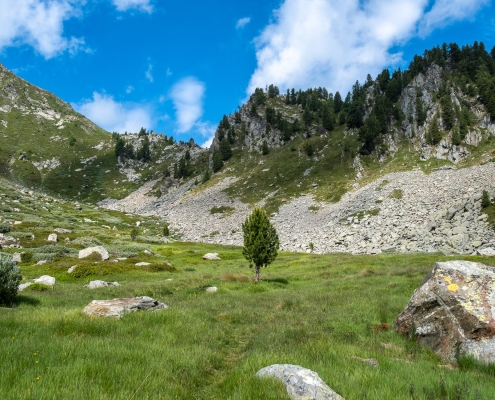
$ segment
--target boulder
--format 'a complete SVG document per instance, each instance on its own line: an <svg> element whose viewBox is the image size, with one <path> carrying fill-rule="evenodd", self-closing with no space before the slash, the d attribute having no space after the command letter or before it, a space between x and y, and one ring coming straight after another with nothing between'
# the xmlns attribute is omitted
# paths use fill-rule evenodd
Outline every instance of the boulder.
<svg viewBox="0 0 495 400"><path fill-rule="evenodd" d="M486 248L478 250L477 249L477 253L480 255L487 256L495 256L495 249L494 249L491 247L486 247Z"/></svg>
<svg viewBox="0 0 495 400"><path fill-rule="evenodd" d="M54 231L60 234L68 234L72 233L72 230L68 229L61 228L57 228L55 229L54 230Z"/></svg>
<svg viewBox="0 0 495 400"><path fill-rule="evenodd" d="M345 399L331 389L315 372L297 365L285 364L275 364L270 366L263 368L256 373L256 377L271 377L283 382L286 387L287 392L291 399L298 400L309 400L313 399L324 400L343 400Z"/></svg>
<svg viewBox="0 0 495 400"><path fill-rule="evenodd" d="M117 282L109 282L98 280L94 280L96 281L89 281L91 282L87 285L88 289L94 289L104 287L115 287L122 286Z"/></svg>
<svg viewBox="0 0 495 400"><path fill-rule="evenodd" d="M402 334L416 337L418 342L428 346L442 358L447 361L454 361L458 354L470 355L482 362L495 363L495 314L491 312L495 305L495 268L487 266L483 264L466 261L437 262L419 288L415 290L408 304L396 320L394 326L395 330Z"/></svg>
<svg viewBox="0 0 495 400"><path fill-rule="evenodd" d="M203 259L206 260L221 260L221 259L218 254L219 253L208 253L204 255L203 254Z"/></svg>
<svg viewBox="0 0 495 400"><path fill-rule="evenodd" d="M111 300L94 300L86 306L83 310L84 313L90 316L110 316L119 318L129 313L139 311L152 311L169 308L168 306L153 299L146 296L130 298L119 298Z"/></svg>
<svg viewBox="0 0 495 400"><path fill-rule="evenodd" d="M102 260L106 260L109 259L109 254L107 250L102 246L96 246L94 247L90 247L79 251L79 259L85 258L89 256L93 253L97 253L100 254Z"/></svg>
<svg viewBox="0 0 495 400"><path fill-rule="evenodd" d="M55 278L48 275L44 275L37 279L34 279L34 282L48 286L54 286L56 281L56 279Z"/></svg>
<svg viewBox="0 0 495 400"><path fill-rule="evenodd" d="M21 263L22 261L22 257L21 253L14 253L12 256L12 260L17 263Z"/></svg>
<svg viewBox="0 0 495 400"><path fill-rule="evenodd" d="M58 238L57 234L52 233L52 234L49 235L47 240L51 242L58 242Z"/></svg>

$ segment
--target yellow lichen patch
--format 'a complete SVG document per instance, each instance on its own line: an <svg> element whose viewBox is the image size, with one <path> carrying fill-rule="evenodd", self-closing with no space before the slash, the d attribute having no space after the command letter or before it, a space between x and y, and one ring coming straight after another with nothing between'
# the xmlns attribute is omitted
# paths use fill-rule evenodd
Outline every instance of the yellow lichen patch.
<svg viewBox="0 0 495 400"><path fill-rule="evenodd" d="M455 284L449 284L451 285L447 285L449 286L447 287L449 291L455 291L459 289L459 285Z"/></svg>
<svg viewBox="0 0 495 400"><path fill-rule="evenodd" d="M451 278L447 276L442 278L448 283L451 284L452 282Z"/></svg>

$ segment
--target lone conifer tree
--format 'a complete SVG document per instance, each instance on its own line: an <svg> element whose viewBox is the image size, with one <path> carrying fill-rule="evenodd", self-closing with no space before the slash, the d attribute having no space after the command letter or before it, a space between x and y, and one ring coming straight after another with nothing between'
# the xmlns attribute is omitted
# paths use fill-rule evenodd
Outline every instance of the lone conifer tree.
<svg viewBox="0 0 495 400"><path fill-rule="evenodd" d="M250 216L248 216L242 226L244 237L244 241L243 254L250 263L250 267L255 266L256 274L255 282L259 282L260 268L265 267L272 263L276 257L279 246L279 239L276 230L269 220L264 208L256 207Z"/></svg>

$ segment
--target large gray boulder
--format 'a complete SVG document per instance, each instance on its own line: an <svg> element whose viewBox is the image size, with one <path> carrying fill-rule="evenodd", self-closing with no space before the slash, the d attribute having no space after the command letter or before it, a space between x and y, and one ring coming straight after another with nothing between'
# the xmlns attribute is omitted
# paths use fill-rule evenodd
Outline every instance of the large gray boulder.
<svg viewBox="0 0 495 400"><path fill-rule="evenodd" d="M256 373L256 377L271 377L283 382L286 387L288 395L295 400L344 400L344 398L331 389L315 372L297 365L285 364L275 364L270 366L263 368Z"/></svg>
<svg viewBox="0 0 495 400"><path fill-rule="evenodd" d="M56 282L56 280L55 278L48 275L44 275L34 280L35 283L42 284L48 286L54 286Z"/></svg>
<svg viewBox="0 0 495 400"><path fill-rule="evenodd" d="M79 251L79 259L85 258L89 256L94 253L96 253L100 254L102 260L106 260L109 259L109 254L107 250L102 246L96 246L94 247L90 247Z"/></svg>
<svg viewBox="0 0 495 400"><path fill-rule="evenodd" d="M94 300L86 306L83 310L84 313L90 316L110 316L119 318L129 313L139 311L152 311L169 308L168 306L153 299L146 296L130 298L119 298L111 300Z"/></svg>
<svg viewBox="0 0 495 400"><path fill-rule="evenodd" d="M221 259L218 254L219 253L207 253L201 257L205 260L221 260Z"/></svg>
<svg viewBox="0 0 495 400"><path fill-rule="evenodd" d="M479 263L464 261L437 262L418 289L416 289L407 306L398 317L394 325L396 332L415 337L422 344L428 346L446 361L455 360L458 354L470 355L482 362L495 363L495 311L495 276L495 268Z"/></svg>

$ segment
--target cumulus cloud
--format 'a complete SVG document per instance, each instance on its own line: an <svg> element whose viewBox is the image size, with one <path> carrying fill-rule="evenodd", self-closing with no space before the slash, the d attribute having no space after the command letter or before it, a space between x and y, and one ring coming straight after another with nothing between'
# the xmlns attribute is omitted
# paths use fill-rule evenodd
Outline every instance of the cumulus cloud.
<svg viewBox="0 0 495 400"><path fill-rule="evenodd" d="M151 3L150 5L150 0L112 0L112 2L116 7L118 11L127 11L131 9L137 9L144 12L151 14L153 11L153 7Z"/></svg>
<svg viewBox="0 0 495 400"><path fill-rule="evenodd" d="M250 80L247 91L248 95L252 93L256 87L264 87L269 84L276 84L283 90L287 88L303 88L324 86L332 90L348 91L356 79L363 80L368 72L374 77L384 68L395 65L401 61L403 55L389 51L393 46L404 43L421 32L426 32L438 27L470 16L489 0L436 0L429 10L430 0L370 0L364 3L359 0L338 1L328 0L285 0L278 10L274 10L274 22L268 25L255 41L257 62L257 67Z"/></svg>
<svg viewBox="0 0 495 400"><path fill-rule="evenodd" d="M80 6L83 0L0 0L0 50L9 47L27 44L32 47L46 59L52 58L66 51L74 54L81 50L91 52L85 45L84 39L75 37L67 38L63 36L63 25L65 21L73 17L79 17L81 13Z"/></svg>
<svg viewBox="0 0 495 400"><path fill-rule="evenodd" d="M249 23L250 23L251 19L249 17L245 17L238 20L236 24L236 29L240 29L244 27Z"/></svg>
<svg viewBox="0 0 495 400"><path fill-rule="evenodd" d="M180 133L185 133L191 130L200 119L203 114L203 98L205 90L205 84L192 77L187 77L176 83L172 88L170 94L170 98L172 99L176 112L176 119L178 127L177 132Z"/></svg>
<svg viewBox="0 0 495 400"><path fill-rule="evenodd" d="M149 128L152 122L151 113L147 108L139 105L133 105L125 104L115 101L113 97L104 93L100 93L94 92L92 98L73 105L76 110L106 130L112 132L125 133L123 132L138 133L141 127Z"/></svg>

